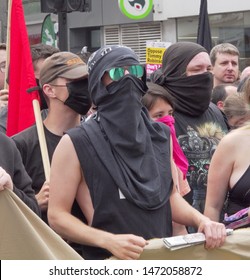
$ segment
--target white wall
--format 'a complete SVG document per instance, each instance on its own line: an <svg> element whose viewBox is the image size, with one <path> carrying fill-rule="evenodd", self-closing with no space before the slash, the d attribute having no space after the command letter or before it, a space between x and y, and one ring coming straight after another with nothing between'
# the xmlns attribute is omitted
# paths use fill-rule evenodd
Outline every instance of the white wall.
<svg viewBox="0 0 250 280"><path fill-rule="evenodd" d="M165 20L168 18L173 18L190 16L194 16L199 14L200 4L200 0L154 0L154 5L155 9L154 20ZM208 13L211 14L223 13L243 11L250 11L250 0L207 0L208 6Z"/></svg>

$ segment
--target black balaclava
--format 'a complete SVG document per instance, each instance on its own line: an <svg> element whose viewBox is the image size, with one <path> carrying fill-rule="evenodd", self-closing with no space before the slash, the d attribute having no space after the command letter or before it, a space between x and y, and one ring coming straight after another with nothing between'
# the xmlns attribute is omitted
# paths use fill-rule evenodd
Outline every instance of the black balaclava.
<svg viewBox="0 0 250 280"><path fill-rule="evenodd" d="M108 141L117 166L107 168L125 197L140 207L149 210L156 209L161 207L168 202L171 191L172 181L170 166L170 157L168 131L158 123L153 123L141 103L141 99L147 89L145 76L141 79L129 74L125 76L116 82L113 82L106 87L102 82L102 78L105 72L113 67L134 65L139 64L138 58L131 49L123 46L105 46L93 54L90 58L88 63L89 73L89 90L93 102L98 108L96 120L103 134L103 141ZM104 164L105 166L105 152L102 148L102 143L89 135L90 139L98 154L102 154ZM110 161L106 164L110 165Z"/></svg>
<svg viewBox="0 0 250 280"><path fill-rule="evenodd" d="M190 76L185 76L187 66L194 56L195 56L201 52L207 52L207 50L198 44L190 42L179 42L170 46L164 53L162 64L162 68L158 69L151 77L153 82L162 86L167 89L174 99L175 109L177 111L194 117L199 116L205 112L209 106L213 84L213 78L211 72Z"/></svg>

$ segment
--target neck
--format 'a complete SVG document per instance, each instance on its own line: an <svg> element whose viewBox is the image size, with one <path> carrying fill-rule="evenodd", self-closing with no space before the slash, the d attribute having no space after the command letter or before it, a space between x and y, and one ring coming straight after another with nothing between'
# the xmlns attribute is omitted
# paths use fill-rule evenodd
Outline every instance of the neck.
<svg viewBox="0 0 250 280"><path fill-rule="evenodd" d="M56 135L62 136L64 132L70 129L75 127L80 124L80 119L81 119L80 115L71 110L67 112L65 112L65 111L61 113L57 112L51 112L51 110L50 109L48 115L46 118L43 123L44 123L45 127L51 132Z"/></svg>

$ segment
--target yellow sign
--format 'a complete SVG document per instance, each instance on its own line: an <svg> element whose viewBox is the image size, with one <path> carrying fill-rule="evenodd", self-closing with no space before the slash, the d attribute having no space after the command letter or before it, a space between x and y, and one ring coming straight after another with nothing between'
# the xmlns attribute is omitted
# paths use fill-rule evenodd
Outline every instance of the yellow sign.
<svg viewBox="0 0 250 280"><path fill-rule="evenodd" d="M149 64L162 64L162 60L164 52L165 52L166 48L161 48L147 47L146 50L146 63Z"/></svg>

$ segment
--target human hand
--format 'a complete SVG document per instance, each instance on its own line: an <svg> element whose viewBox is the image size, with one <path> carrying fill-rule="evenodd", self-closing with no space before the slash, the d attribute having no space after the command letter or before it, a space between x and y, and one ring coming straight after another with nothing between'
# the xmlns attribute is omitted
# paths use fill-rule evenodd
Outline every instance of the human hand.
<svg viewBox="0 0 250 280"><path fill-rule="evenodd" d="M112 253L113 255L119 259L126 260L133 260L138 259L143 251L144 247L149 243L144 238L131 234L116 234L118 235L113 234L109 243L108 241L106 249Z"/></svg>
<svg viewBox="0 0 250 280"><path fill-rule="evenodd" d="M198 231L199 232L203 232L205 235L206 239L205 248L207 249L211 249L216 248L222 246L225 241L226 237L226 229L224 224L212 221L210 219L206 218L207 219L202 220L199 226Z"/></svg>
<svg viewBox="0 0 250 280"><path fill-rule="evenodd" d="M7 188L11 190L13 190L13 183L11 178L9 174L1 167L0 168L0 191L5 190L3 189Z"/></svg>
<svg viewBox="0 0 250 280"><path fill-rule="evenodd" d="M4 90L0 90L0 110L3 106L4 107L8 105L9 91L6 89L2 89Z"/></svg>
<svg viewBox="0 0 250 280"><path fill-rule="evenodd" d="M35 195L39 206L42 211L47 210L48 206L49 194L49 182L44 182L44 183L40 191Z"/></svg>

